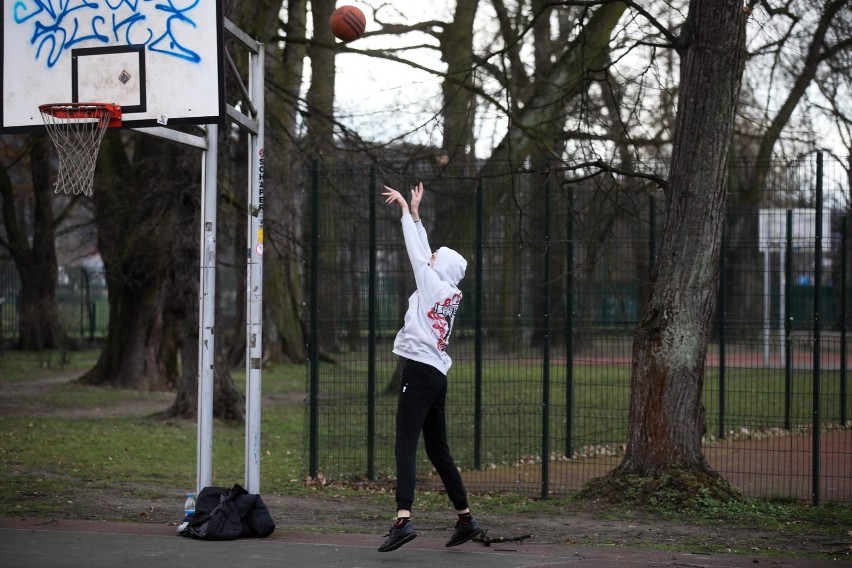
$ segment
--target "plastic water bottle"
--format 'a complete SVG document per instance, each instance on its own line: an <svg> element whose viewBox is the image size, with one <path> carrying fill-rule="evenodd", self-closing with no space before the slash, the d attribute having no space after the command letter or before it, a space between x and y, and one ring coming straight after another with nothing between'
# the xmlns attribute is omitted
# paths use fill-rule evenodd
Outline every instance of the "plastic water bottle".
<svg viewBox="0 0 852 568"><path fill-rule="evenodd" d="M185 514L182 522L177 526L177 534L180 535L187 530L189 522L193 520L196 506L194 493L187 493L187 497L185 502L184 509Z"/></svg>
<svg viewBox="0 0 852 568"><path fill-rule="evenodd" d="M190 516L194 516L195 512L195 508L196 506L194 493L188 493L187 496L184 507L185 514L185 518Z"/></svg>

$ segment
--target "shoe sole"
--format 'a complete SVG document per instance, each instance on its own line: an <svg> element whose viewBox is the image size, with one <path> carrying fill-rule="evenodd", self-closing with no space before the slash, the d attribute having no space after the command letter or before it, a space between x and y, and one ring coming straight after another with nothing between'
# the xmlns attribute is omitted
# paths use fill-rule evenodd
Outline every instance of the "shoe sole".
<svg viewBox="0 0 852 568"><path fill-rule="evenodd" d="M384 546L378 548L378 552L388 552L396 550L405 544L416 538L417 534L412 532L411 534L407 535L398 541L386 547Z"/></svg>
<svg viewBox="0 0 852 568"><path fill-rule="evenodd" d="M445 547L454 547L468 542L472 539L481 534L482 534L483 530L479 528L469 534L462 539L456 542L450 542L446 543Z"/></svg>

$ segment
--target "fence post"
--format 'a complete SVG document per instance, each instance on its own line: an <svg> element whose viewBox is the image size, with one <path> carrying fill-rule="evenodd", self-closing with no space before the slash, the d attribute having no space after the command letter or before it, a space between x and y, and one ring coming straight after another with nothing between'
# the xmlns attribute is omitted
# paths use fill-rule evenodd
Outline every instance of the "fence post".
<svg viewBox="0 0 852 568"><path fill-rule="evenodd" d="M319 370L318 325L318 310L319 242L319 217L318 213L319 203L319 181L318 162L315 158L311 164L311 255L310 278L310 324L309 347L310 380L309 419L309 473L310 477L316 477L318 472L318 392Z"/></svg>
<svg viewBox="0 0 852 568"><path fill-rule="evenodd" d="M543 364L542 389L542 446L541 499L547 499L549 491L549 444L550 440L549 429L550 407L549 403L550 397L550 335L551 327L550 323L551 299L551 201L551 173L549 169L545 182L545 236L544 240L545 250L544 260L545 300L544 327L542 352Z"/></svg>
<svg viewBox="0 0 852 568"><path fill-rule="evenodd" d="M84 282L87 281L86 268L81 266L80 269L80 310L79 333L81 342L85 336L84 323L84 309L85 303Z"/></svg>
<svg viewBox="0 0 852 568"><path fill-rule="evenodd" d="M718 333L719 337L718 384L718 421L717 438L722 439L726 438L725 428L726 374L726 280L727 230L727 215L723 222L721 242L718 302Z"/></svg>
<svg viewBox="0 0 852 568"><path fill-rule="evenodd" d="M566 379L566 438L565 457L572 458L573 454L573 420L574 398L574 364L573 355L574 309L573 305L574 297L574 239L573 235L574 225L574 197L573 186L568 186L568 193L567 238L566 279L566 318L565 341Z"/></svg>
<svg viewBox="0 0 852 568"><path fill-rule="evenodd" d="M86 310L88 317L89 338L90 342L94 340L96 325L96 318L95 314L96 308L96 303L92 300L91 283L91 278L88 270L83 269L85 277L85 300Z"/></svg>
<svg viewBox="0 0 852 568"><path fill-rule="evenodd" d="M371 481L375 480L375 437L376 405L376 347L377 333L376 310L377 282L377 246L376 223L376 202L377 176L375 163L370 167L369 190L369 254L368 329L368 377L367 394L368 398L367 421L367 478Z"/></svg>
<svg viewBox="0 0 852 568"><path fill-rule="evenodd" d="M88 304L89 324L89 340L94 341L95 334L97 322L97 304L90 299Z"/></svg>
<svg viewBox="0 0 852 568"><path fill-rule="evenodd" d="M476 188L476 231L475 254L475 365L474 385L475 389L474 420L474 468L481 469L482 412L482 372L483 352L482 348L483 336L482 314L483 306L483 217L484 193L482 180L478 178Z"/></svg>
<svg viewBox="0 0 852 568"><path fill-rule="evenodd" d="M841 294L840 301L840 407L840 424L845 425L847 421L847 411L846 407L847 389L847 293L847 258L848 236L848 216L842 217L841 234L841 266L840 289Z"/></svg>
<svg viewBox="0 0 852 568"><path fill-rule="evenodd" d="M822 267L822 237L823 231L822 222L823 200L823 152L817 152L816 187L816 207L814 260L815 264L814 275L813 354L812 374L813 388L813 398L812 402L813 414L812 475L812 501L814 505L818 505L820 500L820 391L820 375L821 337L820 306Z"/></svg>
<svg viewBox="0 0 852 568"><path fill-rule="evenodd" d="M786 225L785 296L785 312L786 316L784 322L785 350L785 382L784 405L784 426L787 431L792 430L792 344L790 338L792 330L792 260L793 211L789 208L786 213Z"/></svg>
<svg viewBox="0 0 852 568"><path fill-rule="evenodd" d="M650 273L652 272L655 261L656 241L656 209L655 198L653 195L649 195L649 271L648 279L650 282Z"/></svg>

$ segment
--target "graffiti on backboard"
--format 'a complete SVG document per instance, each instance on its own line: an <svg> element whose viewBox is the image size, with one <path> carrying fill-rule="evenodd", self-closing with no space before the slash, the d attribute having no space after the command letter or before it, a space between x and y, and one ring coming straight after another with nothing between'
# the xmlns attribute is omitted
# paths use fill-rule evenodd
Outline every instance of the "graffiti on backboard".
<svg viewBox="0 0 852 568"><path fill-rule="evenodd" d="M201 56L189 46L192 35L197 29L196 17L200 15L199 0L17 0L13 6L13 25L27 26L30 43L36 47L36 60L44 62L47 67L53 67L71 49L85 42L88 47L103 45L146 45L148 50L194 63L201 62Z"/></svg>

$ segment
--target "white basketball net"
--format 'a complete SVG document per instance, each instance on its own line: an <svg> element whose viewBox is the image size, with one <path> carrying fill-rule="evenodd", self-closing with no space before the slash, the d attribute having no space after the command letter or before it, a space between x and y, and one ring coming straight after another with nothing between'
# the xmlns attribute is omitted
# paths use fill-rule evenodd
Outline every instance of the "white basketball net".
<svg viewBox="0 0 852 568"><path fill-rule="evenodd" d="M83 194L91 197L94 173L100 144L113 115L110 109L104 105L75 103L63 104L41 105L40 109L45 126L57 149L59 160L58 174L55 189L56 193L62 192L75 195Z"/></svg>

